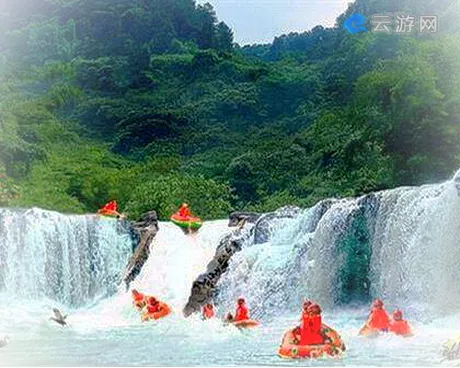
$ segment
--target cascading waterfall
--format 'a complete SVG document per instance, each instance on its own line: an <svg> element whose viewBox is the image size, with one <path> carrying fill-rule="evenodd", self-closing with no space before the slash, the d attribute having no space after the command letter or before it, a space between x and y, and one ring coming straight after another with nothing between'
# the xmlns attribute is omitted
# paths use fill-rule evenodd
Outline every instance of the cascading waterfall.
<svg viewBox="0 0 460 368"><path fill-rule="evenodd" d="M453 180L443 184L384 191L355 199L327 200L312 208L302 211L292 219L274 219L263 244L256 242L254 236L243 245L243 250L232 258L229 269L220 282L218 303L230 309L237 297L244 295L251 305L256 316L272 315L279 311L294 311L298 309L303 299L309 297L328 307L341 304L366 303L373 297L382 297L390 303L403 305L409 302L441 311L458 311L458 301L460 297L460 274L458 270L460 259L460 200Z"/></svg>
<svg viewBox="0 0 460 368"><path fill-rule="evenodd" d="M98 297L103 297L114 293L120 283L120 276L133 249L134 243L127 225L111 219L94 216L69 216L37 209L21 210L0 209L0 292L19 298L36 299L44 297L69 305L78 306L83 305Z"/></svg>
<svg viewBox="0 0 460 368"><path fill-rule="evenodd" d="M204 223L198 234L186 235L175 224L163 222L159 224L159 231L151 245L150 257L144 266L140 274L132 284L132 286L150 295L154 295L166 301L179 311L183 308L189 296L193 282L199 275L205 266L212 258L219 240L229 231L227 220Z"/></svg>

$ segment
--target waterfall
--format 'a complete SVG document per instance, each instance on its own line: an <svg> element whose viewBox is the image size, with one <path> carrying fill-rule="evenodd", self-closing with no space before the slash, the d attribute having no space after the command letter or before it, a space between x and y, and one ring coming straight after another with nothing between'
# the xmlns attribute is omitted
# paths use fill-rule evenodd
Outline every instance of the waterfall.
<svg viewBox="0 0 460 368"><path fill-rule="evenodd" d="M22 210L0 209L0 291L19 298L36 299L43 297L49 298L67 305L81 306L99 297L103 297L114 293L120 283L121 274L133 249L133 240L126 224L113 219L90 215L84 216L70 216L38 209Z"/></svg>
<svg viewBox="0 0 460 368"><path fill-rule="evenodd" d="M429 308L438 312L459 312L458 301L460 297L460 274L458 270L460 262L460 201L454 180L438 185L401 188L371 194L358 198L324 201L311 208L301 211L292 219L273 216L262 243L255 236L246 241L242 250L232 258L229 269L220 282L217 302L227 309L232 307L235 299L241 296L245 296L256 317L276 314L280 311L297 311L305 298L311 298L328 307L369 302L371 298L380 297L394 305L405 305L409 303Z"/></svg>
<svg viewBox="0 0 460 368"><path fill-rule="evenodd" d="M218 221L206 222L197 234L185 235L182 230L172 223L163 222L159 223L159 231L151 244L150 255L140 274L132 284L132 287L140 290L150 295L154 295L172 305L175 310L182 311L190 294L193 282L200 274L214 255L216 247L222 237L230 231L227 220Z"/></svg>

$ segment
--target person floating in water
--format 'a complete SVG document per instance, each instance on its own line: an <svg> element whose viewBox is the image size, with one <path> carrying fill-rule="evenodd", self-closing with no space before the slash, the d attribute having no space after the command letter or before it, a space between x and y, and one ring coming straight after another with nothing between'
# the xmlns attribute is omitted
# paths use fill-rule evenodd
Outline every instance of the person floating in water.
<svg viewBox="0 0 460 368"><path fill-rule="evenodd" d="M142 310L146 305L146 299L145 295L139 292L138 290L134 289L132 291L132 297L134 306L139 310Z"/></svg>
<svg viewBox="0 0 460 368"><path fill-rule="evenodd" d="M377 299L373 302L371 311L367 321L364 327L360 333L363 334L379 332L388 332L390 321L388 314L384 308L384 303L379 299Z"/></svg>
<svg viewBox="0 0 460 368"><path fill-rule="evenodd" d="M214 318L215 314L214 308L212 304L208 303L203 307L202 312L202 317L205 321L206 320Z"/></svg>
<svg viewBox="0 0 460 368"><path fill-rule="evenodd" d="M100 209L98 210L98 214L106 216L117 217L115 218L120 219L124 217L123 215L118 212L118 206L117 202L114 200L108 203Z"/></svg>
<svg viewBox="0 0 460 368"><path fill-rule="evenodd" d="M393 314L393 318L389 325L389 331L397 335L408 337L413 335L412 334L411 327L407 321L403 319L403 314L401 310L396 310Z"/></svg>
<svg viewBox="0 0 460 368"><path fill-rule="evenodd" d="M147 299L146 307L144 309L144 313L142 317L143 322L150 320L157 320L161 318L165 317L171 313L173 313L171 309L167 304L156 299L156 298L152 296Z"/></svg>
<svg viewBox="0 0 460 368"><path fill-rule="evenodd" d="M249 320L249 310L247 306L246 307L246 302L244 298L239 298L237 301L237 307L234 318L234 322L237 322Z"/></svg>
<svg viewBox="0 0 460 368"><path fill-rule="evenodd" d="M304 303L302 315L302 319L300 329L300 345L319 345L324 343L324 338L322 334L322 317L321 315L322 311L319 305L308 301Z"/></svg>

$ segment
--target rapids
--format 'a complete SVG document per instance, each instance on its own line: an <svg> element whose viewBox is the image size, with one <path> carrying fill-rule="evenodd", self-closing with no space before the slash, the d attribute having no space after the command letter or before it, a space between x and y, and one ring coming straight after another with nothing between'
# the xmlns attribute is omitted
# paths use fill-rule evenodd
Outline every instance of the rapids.
<svg viewBox="0 0 460 368"><path fill-rule="evenodd" d="M8 346L0 350L0 366L43 365L56 366L103 365L225 365L324 365L385 366L445 365L439 353L442 342L457 335L460 324L460 272L460 200L454 180L440 184L384 191L357 198L326 200L290 219L272 219L261 240L248 235L241 251L234 256L227 272L220 280L215 300L219 317L232 310L235 298L245 295L253 316L263 323L259 329L241 332L231 327L224 327L219 319L203 322L196 315L186 320L180 313L190 294L192 282L205 270L221 238L228 234L227 221L208 221L198 234L186 236L171 223L159 223L160 230L151 245L151 256L132 286L155 295L172 305L175 312L170 318L153 323L142 324L120 279L133 247L132 237L125 224L92 216L67 216L40 210L0 210L0 335L7 334L12 339ZM348 349L341 359L297 362L280 360L275 354L283 332L298 323L300 304L306 296L320 302L324 311L324 321L340 332ZM356 336L367 315L369 301L378 296L385 300L387 309L402 308L416 331L415 338L405 339L392 336L369 340ZM69 313L69 327L63 329L47 320L54 305Z"/></svg>

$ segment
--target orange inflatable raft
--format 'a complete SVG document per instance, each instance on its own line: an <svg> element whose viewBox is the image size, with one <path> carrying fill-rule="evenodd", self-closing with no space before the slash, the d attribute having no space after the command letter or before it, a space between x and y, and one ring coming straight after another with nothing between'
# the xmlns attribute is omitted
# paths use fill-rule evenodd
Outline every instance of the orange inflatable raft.
<svg viewBox="0 0 460 368"><path fill-rule="evenodd" d="M364 325L359 332L360 337L361 336L368 337L377 337L381 335L383 333L379 331L378 330L372 329L369 326L365 325Z"/></svg>
<svg viewBox="0 0 460 368"><path fill-rule="evenodd" d="M232 322L231 324L236 327L239 328L246 328L246 329L258 327L260 324L256 321L249 319L248 320L244 320L236 322Z"/></svg>
<svg viewBox="0 0 460 368"><path fill-rule="evenodd" d="M278 354L281 358L288 359L316 358L337 356L343 353L346 349L344 344L339 334L331 328L323 324L322 327L322 333L325 338L326 343L319 345L299 345L298 342L299 341L294 332L294 329L286 332L283 338Z"/></svg>
<svg viewBox="0 0 460 368"><path fill-rule="evenodd" d="M172 310L167 304L160 302L159 310L156 312L150 313L147 311L143 314L142 319L142 321L157 320L165 317L171 314Z"/></svg>

